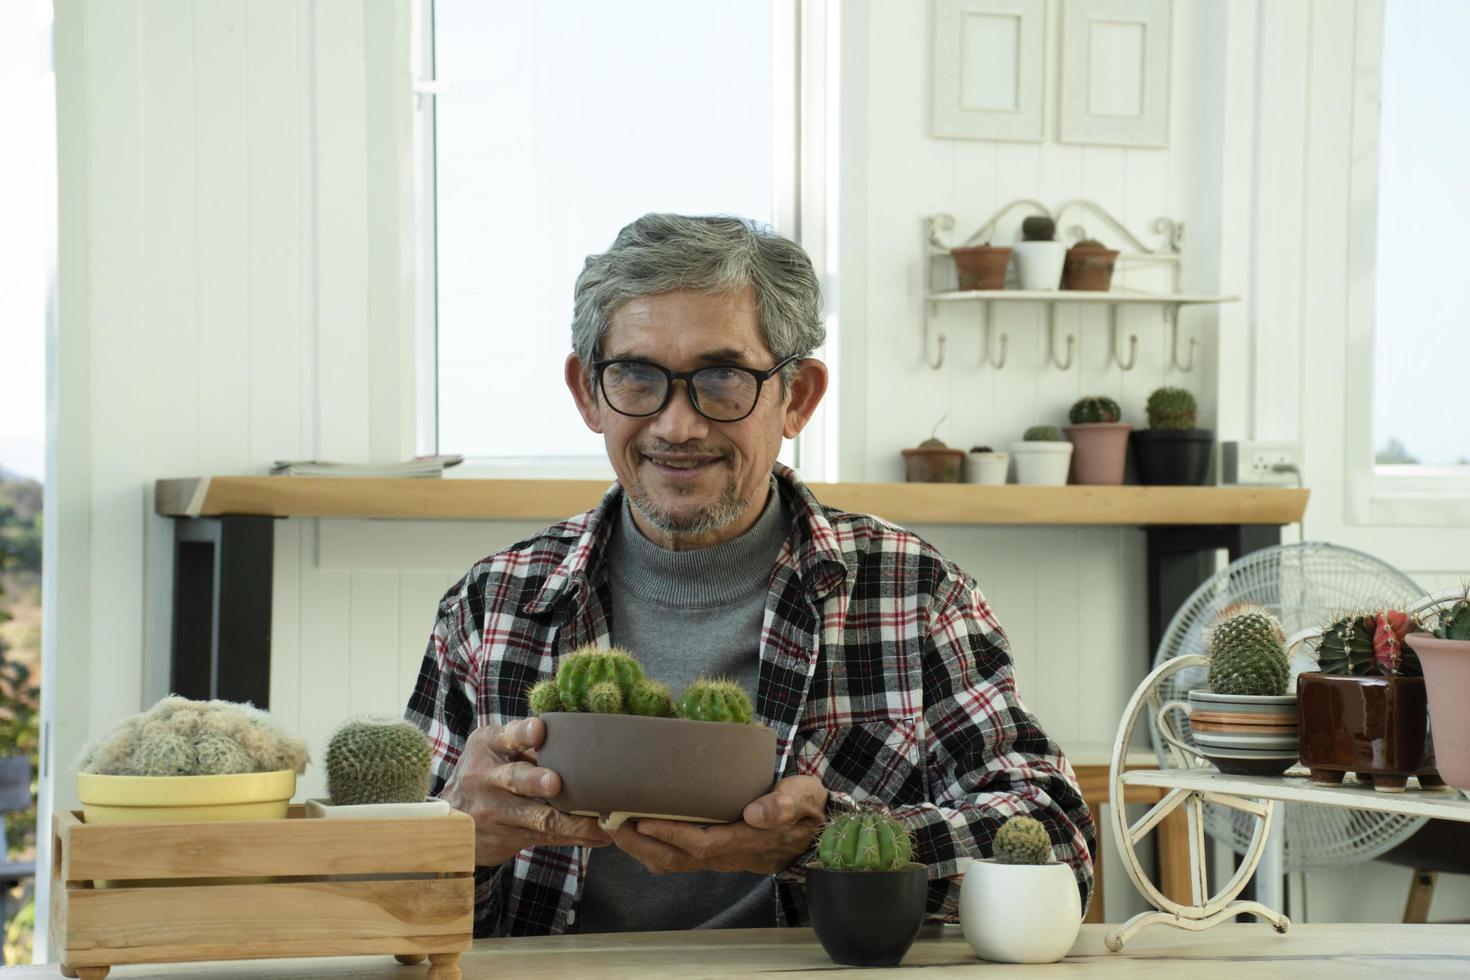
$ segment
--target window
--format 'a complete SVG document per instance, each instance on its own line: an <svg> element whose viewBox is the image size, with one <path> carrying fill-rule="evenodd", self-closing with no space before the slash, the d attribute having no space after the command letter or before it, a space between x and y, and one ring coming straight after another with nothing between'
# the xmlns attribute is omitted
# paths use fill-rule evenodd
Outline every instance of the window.
<svg viewBox="0 0 1470 980"><path fill-rule="evenodd" d="M1460 0L1391 0L1384 4L1379 133L1376 258L1376 309L1373 354L1373 444L1377 475L1420 490L1430 481L1470 479L1470 428L1465 427L1463 366L1470 362L1470 332L1462 313L1464 215L1470 214L1470 185L1464 178L1465 161L1470 158L1470 114L1465 111L1459 79L1464 38L1470 37L1470 5Z"/></svg>
<svg viewBox="0 0 1470 980"><path fill-rule="evenodd" d="M430 327L420 348L421 372L420 451L461 453L491 466L608 470L600 437L587 431L562 385L561 368L569 347L573 284L587 254L605 250L620 227L644 212L735 213L793 235L799 141L792 136L798 90L794 25L776 0L501 0L433 0L422 8L420 86L422 194L427 251L421 316Z"/></svg>

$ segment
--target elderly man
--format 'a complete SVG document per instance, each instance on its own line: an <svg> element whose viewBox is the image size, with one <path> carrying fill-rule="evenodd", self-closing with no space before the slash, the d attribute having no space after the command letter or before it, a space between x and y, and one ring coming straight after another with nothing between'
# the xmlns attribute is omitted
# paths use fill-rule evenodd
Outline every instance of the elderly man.
<svg viewBox="0 0 1470 980"><path fill-rule="evenodd" d="M617 479L596 509L557 524L476 564L444 597L406 715L428 733L434 749L434 793L474 817L477 833L476 935L775 926L803 921L802 883L823 819L865 800L882 802L907 825L930 875L929 914L954 917L963 858L988 855L995 830L1012 814L1030 814L1047 826L1057 857L1073 867L1085 906L1091 887L1095 829L1067 761L1016 696L1007 641L973 580L917 536L878 518L826 508L777 457L782 442L804 428L827 387L827 368L810 355L823 341L818 283L806 254L795 243L741 220L652 214L624 228L606 253L589 257L576 285L572 352L564 378L587 426L603 436ZM728 675L751 694L758 720L776 731L778 763L772 790L746 807L739 824L708 826L644 819L605 834L593 818L563 814L543 802L559 792L559 775L535 764L545 725L527 717L527 693L566 653L585 644L625 646L675 689L699 675Z"/></svg>

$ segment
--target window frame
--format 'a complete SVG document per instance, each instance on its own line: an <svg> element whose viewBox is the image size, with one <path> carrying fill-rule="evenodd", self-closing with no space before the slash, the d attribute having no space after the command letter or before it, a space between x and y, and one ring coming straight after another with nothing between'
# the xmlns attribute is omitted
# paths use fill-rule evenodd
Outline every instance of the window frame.
<svg viewBox="0 0 1470 980"><path fill-rule="evenodd" d="M824 480L836 474L836 319L831 307L837 291L829 271L836 245L835 208L828 208L828 187L835 187L835 152L827 151L836 141L835 80L829 46L836 43L836 5L826 0L770 0L773 18L773 118L774 228L800 243L811 257L825 301L827 341L811 355L829 364L829 390L801 435L784 445L780 460L801 469L806 480ZM434 74L434 0L413 0L411 39L411 73L414 96L412 138L415 170L416 254L415 376L414 423L416 453L439 454L438 334L435 151L435 98L455 92L453 81L439 81ZM609 459L600 455L470 457L446 474L458 478L576 479L615 478Z"/></svg>

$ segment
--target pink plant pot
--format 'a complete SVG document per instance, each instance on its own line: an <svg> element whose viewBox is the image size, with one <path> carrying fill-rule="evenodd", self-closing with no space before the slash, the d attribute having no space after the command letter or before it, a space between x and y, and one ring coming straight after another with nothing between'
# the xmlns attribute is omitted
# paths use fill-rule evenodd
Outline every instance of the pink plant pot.
<svg viewBox="0 0 1470 980"><path fill-rule="evenodd" d="M1470 793L1470 712L1465 708L1470 702L1470 641L1441 639L1428 633L1413 633L1407 642L1418 655L1423 669L1428 700L1429 718L1436 766L1441 778L1451 786Z"/></svg>
<svg viewBox="0 0 1470 980"><path fill-rule="evenodd" d="M1127 454L1129 434L1132 428L1129 423L1089 423L1063 427L1065 435L1074 445L1069 482L1074 484L1095 485L1119 485L1123 483Z"/></svg>

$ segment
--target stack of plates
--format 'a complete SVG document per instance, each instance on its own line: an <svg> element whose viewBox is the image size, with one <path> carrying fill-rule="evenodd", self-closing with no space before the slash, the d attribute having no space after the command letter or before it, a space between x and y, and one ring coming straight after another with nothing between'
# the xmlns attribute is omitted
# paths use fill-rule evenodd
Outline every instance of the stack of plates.
<svg viewBox="0 0 1470 980"><path fill-rule="evenodd" d="M1190 691L1190 734L1199 751L1223 773L1249 775L1280 775L1299 759L1296 695L1269 696L1225 695L1202 691Z"/></svg>

